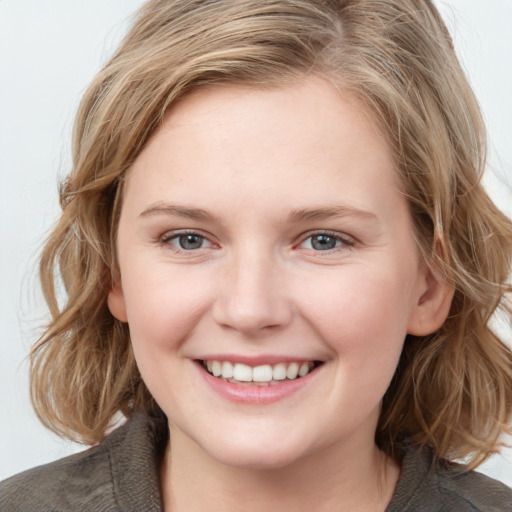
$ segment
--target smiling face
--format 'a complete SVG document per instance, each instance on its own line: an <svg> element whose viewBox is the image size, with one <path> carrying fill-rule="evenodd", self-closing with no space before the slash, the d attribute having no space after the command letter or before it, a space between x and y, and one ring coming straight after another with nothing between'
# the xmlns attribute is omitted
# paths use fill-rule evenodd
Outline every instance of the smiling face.
<svg viewBox="0 0 512 512"><path fill-rule="evenodd" d="M329 449L372 445L381 401L396 368L406 333L422 334L435 329L432 278L420 262L407 201L398 189L392 157L385 141L356 102L341 96L331 85L321 79L309 79L295 85L267 90L238 86L223 86L193 93L174 107L128 173L118 232L118 250L121 281L109 294L109 307L116 318L129 323L134 353L144 382L169 419L172 443L191 443L199 452L229 465L252 467L278 467Z"/></svg>

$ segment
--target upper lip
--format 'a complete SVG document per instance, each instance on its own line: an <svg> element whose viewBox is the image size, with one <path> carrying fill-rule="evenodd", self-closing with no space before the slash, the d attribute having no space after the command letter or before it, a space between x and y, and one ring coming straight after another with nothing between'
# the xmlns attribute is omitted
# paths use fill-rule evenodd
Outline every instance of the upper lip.
<svg viewBox="0 0 512 512"><path fill-rule="evenodd" d="M227 354L209 354L194 358L197 360L204 361L227 361L233 364L240 363L253 367L267 364L272 365L280 363L290 363L294 362L298 363L320 361L320 359L313 357L312 358L280 355L260 355L256 356Z"/></svg>

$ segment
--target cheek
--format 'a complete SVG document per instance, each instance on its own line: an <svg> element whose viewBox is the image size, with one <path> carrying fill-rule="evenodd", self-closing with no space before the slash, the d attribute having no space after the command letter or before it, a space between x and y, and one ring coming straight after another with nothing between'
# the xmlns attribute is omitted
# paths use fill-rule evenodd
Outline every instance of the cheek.
<svg viewBox="0 0 512 512"><path fill-rule="evenodd" d="M209 281L196 274L195 278L186 272L172 272L172 268L164 263L150 266L138 265L136 261L125 274L130 278L123 282L127 313L134 350L139 346L145 347L149 346L167 348L175 348L180 345L193 329L209 305L210 291L203 285Z"/></svg>
<svg viewBox="0 0 512 512"><path fill-rule="evenodd" d="M307 286L310 291L307 300L302 306L303 315L339 358L356 370L376 372L382 369L387 373L394 372L406 335L410 305L411 289L409 282L401 277L399 272L372 272L370 268L351 269L326 279L322 287Z"/></svg>

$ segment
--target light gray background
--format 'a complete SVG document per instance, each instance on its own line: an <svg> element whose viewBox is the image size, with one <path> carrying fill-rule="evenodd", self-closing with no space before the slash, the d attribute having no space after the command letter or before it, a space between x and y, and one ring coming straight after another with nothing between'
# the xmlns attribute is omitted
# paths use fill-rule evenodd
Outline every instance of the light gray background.
<svg viewBox="0 0 512 512"><path fill-rule="evenodd" d="M69 170L70 136L72 121L80 96L125 31L127 17L141 4L141 0L0 0L0 479L84 448L58 439L40 425L29 404L26 355L31 344L35 341L45 313L37 287L37 256L43 237L57 217L57 176L64 176ZM454 37L457 49L483 107L488 126L491 144L490 165L485 182L497 203L508 215L512 215L512 0L438 0L438 4ZM504 454L493 457L481 470L512 485L512 450L508 449ZM503 325L500 329L511 339L511 325Z"/></svg>

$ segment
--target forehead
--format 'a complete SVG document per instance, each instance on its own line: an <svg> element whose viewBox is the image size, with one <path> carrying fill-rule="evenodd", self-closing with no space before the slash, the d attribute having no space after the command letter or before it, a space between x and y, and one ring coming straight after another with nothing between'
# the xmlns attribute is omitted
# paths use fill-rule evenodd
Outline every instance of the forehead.
<svg viewBox="0 0 512 512"><path fill-rule="evenodd" d="M169 110L163 122L129 172L128 181L129 200L136 203L139 209L149 202L178 199L191 204L200 200L213 207L256 204L264 198L267 205L298 208L311 206L303 203L345 203L360 208L386 208L386 203L399 195L393 159L385 139L362 105L351 96L342 94L325 80L314 77L289 85L265 89L236 85L227 85L198 90L186 97Z"/></svg>
<svg viewBox="0 0 512 512"><path fill-rule="evenodd" d="M371 137L383 152L389 152L383 135L368 108L347 91L341 91L324 78L315 75L299 79L294 83L275 84L264 88L241 84L228 84L198 88L188 94L169 109L162 125L156 133L156 137L163 132L171 132L186 136L192 141L196 135L201 135L199 128L206 125L213 129L209 134L209 139L213 142L219 141L215 136L239 136L242 142L247 142L247 136L252 135L252 141L262 143L264 138L269 139L273 136L277 144L307 139L307 149L313 142L321 149L322 145L326 147L336 136L341 136L353 145L362 134L367 139ZM346 122L340 123L341 118Z"/></svg>

